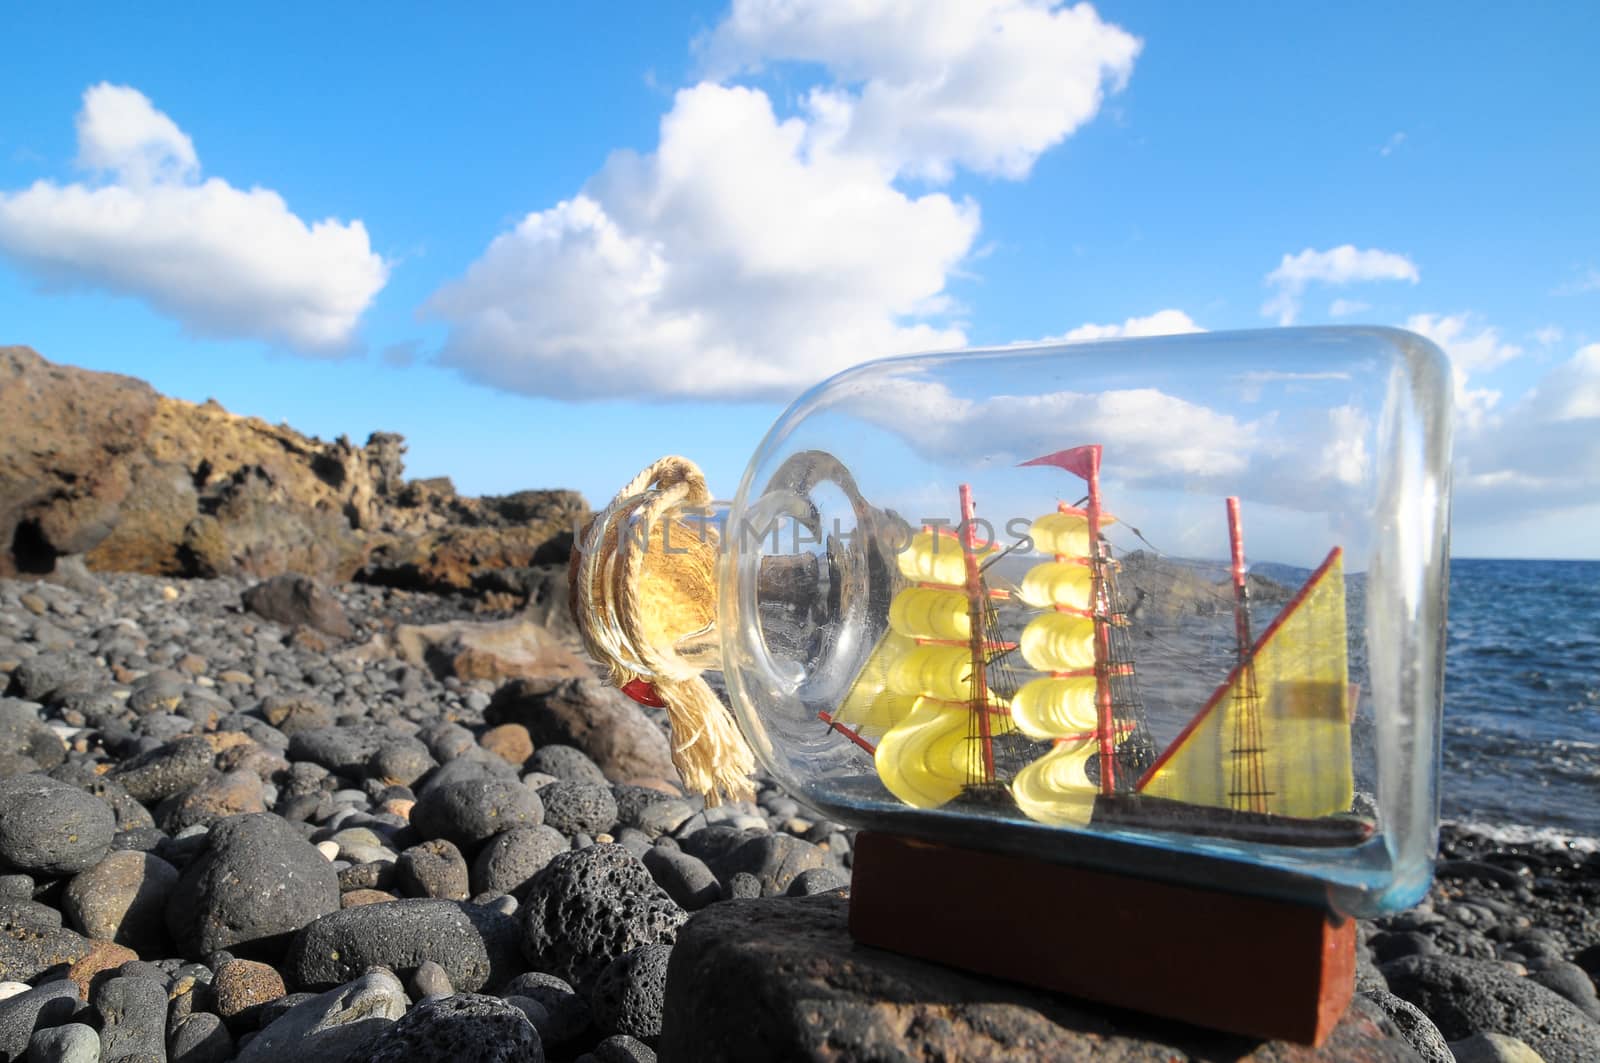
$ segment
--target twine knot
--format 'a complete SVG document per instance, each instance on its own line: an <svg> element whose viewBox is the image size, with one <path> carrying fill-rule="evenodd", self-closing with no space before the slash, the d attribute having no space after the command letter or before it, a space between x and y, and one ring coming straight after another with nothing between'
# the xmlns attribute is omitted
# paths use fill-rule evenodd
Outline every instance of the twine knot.
<svg viewBox="0 0 1600 1063"><path fill-rule="evenodd" d="M589 654L606 667L611 683L639 698L641 683L650 684L667 713L673 736L673 761L687 787L704 795L707 806L753 798L754 756L719 699L701 675L704 666L679 654L685 639L703 638L715 632L717 536L707 521L692 526L679 515L682 510L708 506L712 499L700 468L684 457L659 458L628 483L583 531L574 547L571 587L573 615Z"/></svg>

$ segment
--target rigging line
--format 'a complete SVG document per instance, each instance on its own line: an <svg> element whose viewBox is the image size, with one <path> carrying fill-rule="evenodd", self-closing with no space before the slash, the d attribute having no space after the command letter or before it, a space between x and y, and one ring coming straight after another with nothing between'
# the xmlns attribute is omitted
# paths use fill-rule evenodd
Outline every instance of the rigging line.
<svg viewBox="0 0 1600 1063"><path fill-rule="evenodd" d="M979 570L980 574L984 573L993 565L1012 553L1018 551L1023 544L1019 542L1008 547L981 564Z"/></svg>
<svg viewBox="0 0 1600 1063"><path fill-rule="evenodd" d="M1147 539L1138 528L1123 521L1122 526L1131 532L1143 543L1159 556L1163 557L1167 556L1165 552Z"/></svg>

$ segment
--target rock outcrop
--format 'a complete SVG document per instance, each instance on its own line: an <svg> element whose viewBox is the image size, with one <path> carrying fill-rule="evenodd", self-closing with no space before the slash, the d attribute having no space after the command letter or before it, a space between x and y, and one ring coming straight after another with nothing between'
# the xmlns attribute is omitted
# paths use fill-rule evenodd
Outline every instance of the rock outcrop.
<svg viewBox="0 0 1600 1063"><path fill-rule="evenodd" d="M232 414L212 400L199 405L164 396L135 378L54 365L27 347L0 347L0 577L51 573L62 559L83 554L92 569L185 577L245 576L259 579L291 571L335 583L353 578L411 589L458 592L498 586L492 572L563 563L589 509L580 495L570 491L525 491L501 497L460 497L447 479L405 481L402 436L376 432L360 447L343 437L330 443L250 417ZM513 580L505 583L510 605L518 604Z"/></svg>
<svg viewBox="0 0 1600 1063"><path fill-rule="evenodd" d="M1251 1060L1257 1063L1415 1060L1413 1051L1380 1011L1360 998L1319 1050L1278 1041L1260 1042L1148 1019L977 977L933 964L853 944L847 929L847 900L837 893L802 899L739 901L712 905L681 927L667 973L663 1026L658 1047L660 1060L829 1059L891 1058L984 1060L1047 1059L1164 1060L1178 1058Z"/></svg>
<svg viewBox="0 0 1600 1063"><path fill-rule="evenodd" d="M131 468L155 417L161 398L147 385L132 378L52 365L26 347L0 347L0 526L0 577L48 573L58 556L82 553L102 544L117 523L122 504L131 492Z"/></svg>

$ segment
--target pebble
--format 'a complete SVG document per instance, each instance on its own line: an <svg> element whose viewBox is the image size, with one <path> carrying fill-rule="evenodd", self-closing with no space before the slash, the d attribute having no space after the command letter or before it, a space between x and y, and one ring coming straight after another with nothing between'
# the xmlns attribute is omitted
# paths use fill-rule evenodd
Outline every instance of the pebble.
<svg viewBox="0 0 1600 1063"><path fill-rule="evenodd" d="M244 606L260 616L288 627L309 627L340 639L353 637L355 633L338 599L317 581L296 573L285 573L270 578L247 589L241 597Z"/></svg>
<svg viewBox="0 0 1600 1063"><path fill-rule="evenodd" d="M657 1056L654 1050L648 1045L636 1038L625 1034L617 1034L598 1042L590 1054L595 1063L656 1063Z"/></svg>
<svg viewBox="0 0 1600 1063"><path fill-rule="evenodd" d="M410 984L411 994L415 1000L430 996L449 996L455 992L447 973L439 964L430 959L420 964L412 976Z"/></svg>
<svg viewBox="0 0 1600 1063"><path fill-rule="evenodd" d="M558 831L548 826L515 828L496 835L479 853L471 869L471 888L478 893L503 893L520 895L527 883L557 855L570 849L569 841Z"/></svg>
<svg viewBox="0 0 1600 1063"><path fill-rule="evenodd" d="M787 896L796 897L809 896L837 889L847 888L851 881L849 874L836 868L824 866L810 868L801 872L793 878L786 892Z"/></svg>
<svg viewBox="0 0 1600 1063"><path fill-rule="evenodd" d="M248 1028L254 1026L254 1021L263 1006L284 996L287 990L281 974L273 967L267 964L243 959L230 959L217 966L211 988L214 994L217 1014L237 1028Z"/></svg>
<svg viewBox="0 0 1600 1063"><path fill-rule="evenodd" d="M0 922L0 979L21 981L32 980L48 969L71 964L86 954L90 947L90 940L69 929L44 930Z"/></svg>
<svg viewBox="0 0 1600 1063"><path fill-rule="evenodd" d="M444 763L416 786L418 798L425 797L432 791L458 783L478 780L495 779L510 783L520 782L516 770L498 758L485 754L475 748L467 754Z"/></svg>
<svg viewBox="0 0 1600 1063"><path fill-rule="evenodd" d="M608 1034L625 1034L650 1042L660 1036L667 974L672 948L670 944L653 944L634 949L616 958L596 978L590 997L594 1017L601 1030Z"/></svg>
<svg viewBox="0 0 1600 1063"><path fill-rule="evenodd" d="M758 898L762 896L762 882L753 875L742 871L736 872L725 880L723 890L724 899L730 900Z"/></svg>
<svg viewBox="0 0 1600 1063"><path fill-rule="evenodd" d="M170 1035L169 1063L222 1063L233 1058L235 1050L234 1041L222 1018L215 1014L206 1012L197 1012L177 1022Z"/></svg>
<svg viewBox="0 0 1600 1063"><path fill-rule="evenodd" d="M388 785L410 786L439 766L422 742L414 738L401 736L389 739L382 744L369 759L367 769L372 776Z"/></svg>
<svg viewBox="0 0 1600 1063"><path fill-rule="evenodd" d="M1424 1063L1456 1063L1450 1047L1433 1022L1416 1006L1386 990L1366 991L1364 996L1375 1004L1393 1023Z"/></svg>
<svg viewBox="0 0 1600 1063"><path fill-rule="evenodd" d="M1549 1063L1587 1063L1600 1058L1600 1026L1567 999L1529 979L1517 976L1495 963L1453 956L1409 956L1381 968L1393 993L1417 1006L1430 1017L1446 1040L1460 1040L1482 1032L1498 1032L1520 1037Z"/></svg>
<svg viewBox="0 0 1600 1063"><path fill-rule="evenodd" d="M432 839L407 849L400 854L395 864L395 884L404 896L464 900L469 897L469 872L466 862L455 845L445 839Z"/></svg>
<svg viewBox="0 0 1600 1063"><path fill-rule="evenodd" d="M215 754L210 743L201 735L177 738L123 762L113 769L110 777L138 801L148 804L185 792L204 781L212 770Z"/></svg>
<svg viewBox="0 0 1600 1063"><path fill-rule="evenodd" d="M109 942L90 939L85 953L68 967L67 977L78 986L80 995L87 999L95 985L104 980L108 972L151 977L158 981L164 980L159 970L144 971L135 966L140 962L137 953L123 946Z"/></svg>
<svg viewBox="0 0 1600 1063"><path fill-rule="evenodd" d="M661 847L651 847L642 855L642 862L660 886L684 909L694 911L721 899L722 886L705 862L686 853Z"/></svg>
<svg viewBox="0 0 1600 1063"><path fill-rule="evenodd" d="M588 755L576 747L563 745L545 745L538 748L527 761L528 767L532 770L549 775L558 780L592 783L610 788L610 784L602 771Z"/></svg>
<svg viewBox="0 0 1600 1063"><path fill-rule="evenodd" d="M382 890L360 888L341 893L341 909L349 909L365 905L390 902L398 899L392 894Z"/></svg>
<svg viewBox="0 0 1600 1063"><path fill-rule="evenodd" d="M688 915L656 884L642 863L621 845L594 846L558 856L529 883L522 901L524 957L536 968L560 976L584 992L605 966L621 954L645 944L671 943Z"/></svg>
<svg viewBox="0 0 1600 1063"><path fill-rule="evenodd" d="M332 726L300 730L289 736L287 755L291 761L309 761L345 778L360 778L365 772L368 761L394 733L378 724L360 724L351 726Z"/></svg>
<svg viewBox="0 0 1600 1063"><path fill-rule="evenodd" d="M711 865L723 876L741 872L750 874L760 883L762 896L777 896L785 893L798 875L807 870L824 867L827 862L826 854L810 843L786 834L772 834L749 839L730 852L724 859Z"/></svg>
<svg viewBox="0 0 1600 1063"><path fill-rule="evenodd" d="M18 699L0 697L0 748L30 758L39 768L47 770L60 765L66 758L66 750L62 738L41 720L37 705Z"/></svg>
<svg viewBox="0 0 1600 1063"><path fill-rule="evenodd" d="M139 977L117 976L99 984L91 996L91 1003L100 1016L100 1056L109 1063L129 1057L165 1059L165 1022L167 1006L167 994L162 983Z"/></svg>
<svg viewBox="0 0 1600 1063"><path fill-rule="evenodd" d="M235 816L220 822L208 832L205 850L184 872L171 895L166 912L168 928L185 955L197 955L243 943L257 943L268 949L281 949L288 936L324 914L338 910L340 902L337 874L329 862L293 827L272 813Z"/></svg>
<svg viewBox="0 0 1600 1063"><path fill-rule="evenodd" d="M1480 1034L1448 1044L1455 1063L1545 1063L1542 1057L1519 1038L1493 1032Z"/></svg>
<svg viewBox="0 0 1600 1063"><path fill-rule="evenodd" d="M1600 1023L1600 999L1597 995L1595 984L1583 969L1572 963L1560 962L1559 958L1554 962L1535 971L1529 976L1531 980L1557 993L1572 1003L1593 1020Z"/></svg>
<svg viewBox="0 0 1600 1063"><path fill-rule="evenodd" d="M158 826L169 833L176 834L194 825L208 825L227 817L267 811L260 777L250 770L236 770L209 777L186 792L169 798L158 806L155 815Z"/></svg>
<svg viewBox="0 0 1600 1063"><path fill-rule="evenodd" d="M496 997L465 993L447 997L429 997L347 1058L348 1063L454 1063L469 1059L479 1063L543 1063L545 1056L539 1035L520 1008Z"/></svg>
<svg viewBox="0 0 1600 1063"><path fill-rule="evenodd" d="M19 982L20 990L0 1000L0 1059L17 1060L29 1049L30 1036L38 1026L52 1026L68 1021L72 1016L80 999L78 986L70 980L55 980L31 988Z"/></svg>
<svg viewBox="0 0 1600 1063"><path fill-rule="evenodd" d="M372 966L382 966L405 976L429 959L442 966L456 990L471 992L502 983L519 968L517 921L512 917L471 904L436 899L406 899L351 907L319 918L297 934L284 964L289 981L301 986L324 986L342 984Z"/></svg>
<svg viewBox="0 0 1600 1063"><path fill-rule="evenodd" d="M11 870L56 875L71 874L93 866L108 853L115 830L115 818L110 808L102 801L73 786L39 774L23 774L0 779L0 864Z"/></svg>
<svg viewBox="0 0 1600 1063"><path fill-rule="evenodd" d="M586 1032L592 1024L592 1011L587 1000L575 992L571 985L557 976L539 971L530 971L518 975L505 985L503 992L507 998L521 997L533 1000L544 1010L544 1022L534 1022L547 1046L560 1046L574 1041Z"/></svg>
<svg viewBox="0 0 1600 1063"><path fill-rule="evenodd" d="M534 746L527 728L519 723L507 723L487 730L479 740L481 747L520 769L534 753Z"/></svg>
<svg viewBox="0 0 1600 1063"><path fill-rule="evenodd" d="M424 791L412 812L411 823L423 838L445 838L465 852L476 852L478 846L502 831L517 827L529 827L542 825L544 812L539 795L519 782L481 778L457 782Z"/></svg>
<svg viewBox="0 0 1600 1063"><path fill-rule="evenodd" d="M334 725L334 711L332 706L322 698L302 693L272 695L262 700L260 710L263 720L286 736L291 736L298 732L330 727Z"/></svg>
<svg viewBox="0 0 1600 1063"><path fill-rule="evenodd" d="M99 1063L101 1049L99 1034L93 1027L77 1022L34 1030L26 1046L28 1063ZM173 1063L181 1062L174 1056Z"/></svg>
<svg viewBox="0 0 1600 1063"><path fill-rule="evenodd" d="M342 1063L355 1050L379 1034L406 1013L408 1002L403 986L392 972L379 968L318 995L297 1002L265 1026L238 1054L238 1063L282 1063L286 1058L298 1063Z"/></svg>
<svg viewBox="0 0 1600 1063"><path fill-rule="evenodd" d="M601 783L565 780L558 780L539 789L538 793L544 807L544 822L559 832L570 836L579 833L598 834L608 830L617 822L617 808L615 799L609 786Z"/></svg>

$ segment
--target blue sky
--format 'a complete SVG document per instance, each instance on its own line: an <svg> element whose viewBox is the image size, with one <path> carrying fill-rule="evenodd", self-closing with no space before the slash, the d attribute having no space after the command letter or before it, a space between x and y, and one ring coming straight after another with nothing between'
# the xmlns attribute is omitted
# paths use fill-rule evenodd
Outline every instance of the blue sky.
<svg viewBox="0 0 1600 1063"><path fill-rule="evenodd" d="M1412 326L1447 348L1458 372L1457 555L1600 557L1600 82L1591 69L1600 16L1595 5L1314 5L1104 3L1094 7L976 1L918 6L915 19L809 4L486 7L450 18L421 7L191 9L171 20L111 4L60 17L37 5L0 14L9 61L0 71L0 341L30 344L51 360L142 376L163 391L330 437L388 428L407 435L412 476L449 475L469 493L571 485L598 502L660 452L695 456L725 494L785 400L836 367L896 351L1063 336L1094 324L1102 334L1355 322Z"/></svg>

